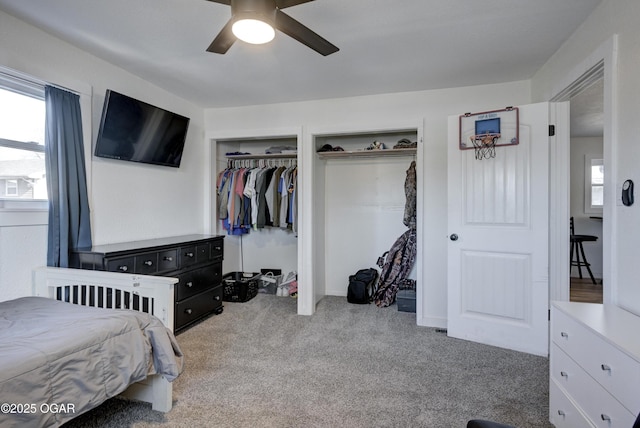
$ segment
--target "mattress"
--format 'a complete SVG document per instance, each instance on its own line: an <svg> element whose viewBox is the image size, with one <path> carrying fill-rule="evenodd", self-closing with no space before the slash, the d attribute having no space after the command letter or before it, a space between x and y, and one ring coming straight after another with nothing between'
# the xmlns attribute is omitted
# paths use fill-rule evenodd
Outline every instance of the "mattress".
<svg viewBox="0 0 640 428"><path fill-rule="evenodd" d="M149 374L160 374L171 382L181 373L183 365L183 355L172 333L154 316L136 311L105 309L81 306L40 297L26 297L0 303L0 427L27 426L42 427L57 426L121 393L131 384L145 379Z"/></svg>

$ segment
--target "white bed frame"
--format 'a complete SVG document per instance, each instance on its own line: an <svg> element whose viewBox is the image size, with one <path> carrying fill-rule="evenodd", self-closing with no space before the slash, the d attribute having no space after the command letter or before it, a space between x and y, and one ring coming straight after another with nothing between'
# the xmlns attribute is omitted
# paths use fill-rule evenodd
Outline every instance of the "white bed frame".
<svg viewBox="0 0 640 428"><path fill-rule="evenodd" d="M121 307L150 313L160 319L167 328L173 331L174 319L174 285L178 282L177 278L74 269L46 267L33 269L32 286L33 295L50 298L84 306L103 307ZM172 384L160 375L154 375L141 382L131 385L122 395L129 398L151 403L154 411L169 412L172 407ZM71 299L60 298L64 295L72 295ZM144 299L146 305L138 304Z"/></svg>

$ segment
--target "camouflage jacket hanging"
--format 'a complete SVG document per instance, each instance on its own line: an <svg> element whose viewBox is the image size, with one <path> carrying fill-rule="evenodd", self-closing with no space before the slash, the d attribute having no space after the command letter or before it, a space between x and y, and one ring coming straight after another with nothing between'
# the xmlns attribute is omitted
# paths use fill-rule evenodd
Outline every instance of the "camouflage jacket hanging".
<svg viewBox="0 0 640 428"><path fill-rule="evenodd" d="M411 228L401 235L392 246L390 250L383 255L378 262L378 266L382 269L380 275L377 289L374 300L377 307L386 307L392 304L395 300L396 294L401 283L406 279L414 264L416 253L416 232L415 228Z"/></svg>
<svg viewBox="0 0 640 428"><path fill-rule="evenodd" d="M409 168L406 172L406 177L404 186L406 199L403 221L404 225L412 229L416 229L416 216L417 194L416 164L416 162L412 161Z"/></svg>

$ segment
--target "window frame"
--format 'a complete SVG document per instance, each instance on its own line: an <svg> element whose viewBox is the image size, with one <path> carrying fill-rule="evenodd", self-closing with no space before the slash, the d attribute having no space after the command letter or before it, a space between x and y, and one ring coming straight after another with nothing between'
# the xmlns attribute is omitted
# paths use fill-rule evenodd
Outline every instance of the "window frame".
<svg viewBox="0 0 640 428"><path fill-rule="evenodd" d="M37 225L46 224L46 218L48 215L48 199L24 199L0 198L0 226L15 225ZM45 93L45 84L36 82L25 75L2 68L0 68L0 88L17 93L21 95L36 98L44 101ZM0 138L0 147L1 147L45 153L45 145L29 142L18 141L4 138ZM19 213L31 213L22 218L15 217Z"/></svg>
<svg viewBox="0 0 640 428"><path fill-rule="evenodd" d="M18 196L18 180L16 179L7 179L5 182L5 195L12 197L13 196Z"/></svg>
<svg viewBox="0 0 640 428"><path fill-rule="evenodd" d="M584 174L585 178L584 185L584 210L585 214L601 214L603 211L603 205L593 205L592 196L594 186L602 188L604 193L604 179L602 184L594 184L592 178L592 167L598 165L604 167L604 160L602 154L598 155L585 155ZM605 173L603 170L603 176Z"/></svg>
<svg viewBox="0 0 640 428"><path fill-rule="evenodd" d="M5 88L11 83L14 90L27 94L41 94L44 100L44 89L46 85L52 85L80 95L80 105L82 116L82 131L85 148L85 161L87 185L90 201L92 197L92 167L91 162L92 120L92 103L94 90L92 86L86 82L66 77L61 82L53 83L44 76L40 79L31 74L6 67L0 65L0 80ZM5 200L0 200L0 227L11 226L48 226L48 213L49 201L45 200ZM3 205L3 201L8 201Z"/></svg>

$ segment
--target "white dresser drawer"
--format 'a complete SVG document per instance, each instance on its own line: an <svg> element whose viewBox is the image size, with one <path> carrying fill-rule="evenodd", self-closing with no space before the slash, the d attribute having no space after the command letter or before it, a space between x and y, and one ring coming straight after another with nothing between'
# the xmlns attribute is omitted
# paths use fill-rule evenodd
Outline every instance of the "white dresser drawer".
<svg viewBox="0 0 640 428"><path fill-rule="evenodd" d="M575 401L580 404L581 409L589 418L595 426L606 428L628 428L632 426L635 419L634 415L630 412L604 388L599 384L560 348L556 344L552 344L551 353L551 379L558 385Z"/></svg>
<svg viewBox="0 0 640 428"><path fill-rule="evenodd" d="M595 428L595 425L591 424L587 418L575 405L571 400L557 384L553 378L550 382L550 422L557 428Z"/></svg>
<svg viewBox="0 0 640 428"><path fill-rule="evenodd" d="M640 409L640 363L614 347L597 334L560 311L555 310L552 322L552 341L565 351L594 379L621 402L629 412L637 413Z"/></svg>

